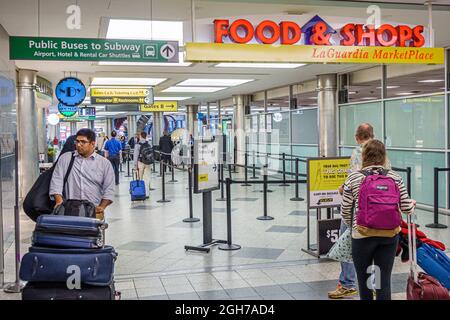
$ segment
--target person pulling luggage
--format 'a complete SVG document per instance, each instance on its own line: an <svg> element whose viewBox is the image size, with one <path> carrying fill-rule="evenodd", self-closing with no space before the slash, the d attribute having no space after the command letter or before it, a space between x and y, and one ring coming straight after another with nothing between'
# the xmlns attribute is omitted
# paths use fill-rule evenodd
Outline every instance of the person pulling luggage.
<svg viewBox="0 0 450 320"><path fill-rule="evenodd" d="M96 136L94 131L90 129L84 128L77 132L75 141L76 151L72 153L66 153L61 156L55 168L50 185L49 195L55 199L55 208L63 204L64 200L86 200L95 205L95 217L103 221L105 210L113 201L115 190L115 175L110 161L96 153L95 152L95 142ZM69 171L68 180L64 183L65 174ZM69 172L71 161L74 164Z"/></svg>

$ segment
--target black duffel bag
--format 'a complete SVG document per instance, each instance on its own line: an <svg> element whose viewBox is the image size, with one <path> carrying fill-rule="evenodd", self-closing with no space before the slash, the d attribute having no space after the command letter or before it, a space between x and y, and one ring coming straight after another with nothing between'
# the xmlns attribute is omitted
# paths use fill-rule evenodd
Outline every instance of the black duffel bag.
<svg viewBox="0 0 450 320"><path fill-rule="evenodd" d="M74 200L70 199L68 200L64 200L62 204L58 206L53 210L52 214L56 215L73 216L85 217L92 218L96 218L96 207L93 203L86 200Z"/></svg>
<svg viewBox="0 0 450 320"><path fill-rule="evenodd" d="M41 174L36 181L26 196L23 202L23 208L25 213L35 222L39 216L43 214L52 214L55 206L55 201L50 198L49 193L50 185L56 163L52 167ZM67 182L68 177L72 169L75 157L73 153L72 158L67 171L65 175L64 180L63 195L64 193L64 189Z"/></svg>

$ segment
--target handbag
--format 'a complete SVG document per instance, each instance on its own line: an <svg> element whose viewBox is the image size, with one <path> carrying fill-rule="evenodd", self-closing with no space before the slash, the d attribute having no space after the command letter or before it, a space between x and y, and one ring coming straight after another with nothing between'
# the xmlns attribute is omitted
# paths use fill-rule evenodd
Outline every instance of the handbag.
<svg viewBox="0 0 450 320"><path fill-rule="evenodd" d="M23 202L23 207L24 211L28 217L34 221L36 221L39 216L43 214L52 214L55 205L55 201L50 198L49 191L52 178L54 170L57 164L57 161L52 167L41 174L35 182L26 196ZM64 178L63 189L64 190L66 184L70 173L72 169L75 157L73 152L69 166Z"/></svg>
<svg viewBox="0 0 450 320"><path fill-rule="evenodd" d="M347 228L340 236L336 242L329 251L327 255L328 258L341 262L353 262L352 255L352 228Z"/></svg>

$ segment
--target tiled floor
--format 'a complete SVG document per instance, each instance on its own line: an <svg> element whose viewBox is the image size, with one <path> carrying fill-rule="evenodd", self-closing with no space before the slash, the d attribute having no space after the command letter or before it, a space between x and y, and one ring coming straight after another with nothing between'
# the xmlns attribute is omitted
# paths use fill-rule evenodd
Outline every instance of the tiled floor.
<svg viewBox="0 0 450 320"><path fill-rule="evenodd" d="M276 219L269 221L256 220L263 212L262 195L253 192L261 190L261 185L243 187L239 184L232 185L232 242L243 246L239 251L223 251L213 246L209 254L184 250L184 245L197 245L203 242L203 222L187 223L181 221L189 216L187 186L187 174L176 171L177 183L166 184L166 198L173 201L166 203L156 203L161 197L161 178L152 173L152 187L156 188L147 201L131 204L128 193L129 178L123 177L116 191L116 200L107 211L107 221L109 225L106 235L107 243L114 246L119 254L115 271L117 287L122 293L122 299L162 300L167 299L259 299L327 299L327 292L335 288L340 270L339 263L323 259L317 259L300 250L306 246L306 202L290 201L294 194L294 186L287 187L269 186L274 192L268 194L268 213ZM214 200L220 197L220 190L213 193L213 239L226 239L227 234L226 215L226 202ZM392 285L393 299L405 299L405 290L408 267L397 258L394 267ZM27 252L34 224L24 215L21 219L21 254ZM14 247L11 236L8 240L5 265L7 281L14 281ZM450 235L448 230L422 228L430 238L441 241L450 247ZM201 195L194 194L193 215L203 220ZM432 212L417 211L419 222L422 226L432 221ZM316 238L315 211L311 211L311 240ZM0 293L0 299L20 299L20 295ZM450 217L440 216L441 222L450 226ZM305 197L305 185L300 185L300 195ZM239 175L233 174L233 179L239 179Z"/></svg>

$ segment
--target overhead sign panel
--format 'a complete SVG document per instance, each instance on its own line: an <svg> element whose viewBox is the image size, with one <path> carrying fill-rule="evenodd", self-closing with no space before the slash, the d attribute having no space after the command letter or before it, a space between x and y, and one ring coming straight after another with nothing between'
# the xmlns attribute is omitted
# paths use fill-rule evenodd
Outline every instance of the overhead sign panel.
<svg viewBox="0 0 450 320"><path fill-rule="evenodd" d="M10 37L10 60L41 60L70 61L104 61L127 62L140 62L179 63L178 55L179 49L177 41L160 41L138 40L110 39L78 38L35 37L34 37Z"/></svg>
<svg viewBox="0 0 450 320"><path fill-rule="evenodd" d="M443 48L420 48L398 47L371 47L349 46L327 46L305 45L283 45L243 44L215 43L186 43L186 61L193 62L269 62L292 63L352 63L375 64L444 64L445 53Z"/></svg>
<svg viewBox="0 0 450 320"><path fill-rule="evenodd" d="M91 97L147 97L153 95L153 88L99 88L95 87L90 90Z"/></svg>
<svg viewBox="0 0 450 320"><path fill-rule="evenodd" d="M156 101L152 104L148 105L140 105L140 111L143 112L174 112L178 111L178 102L176 101Z"/></svg>

